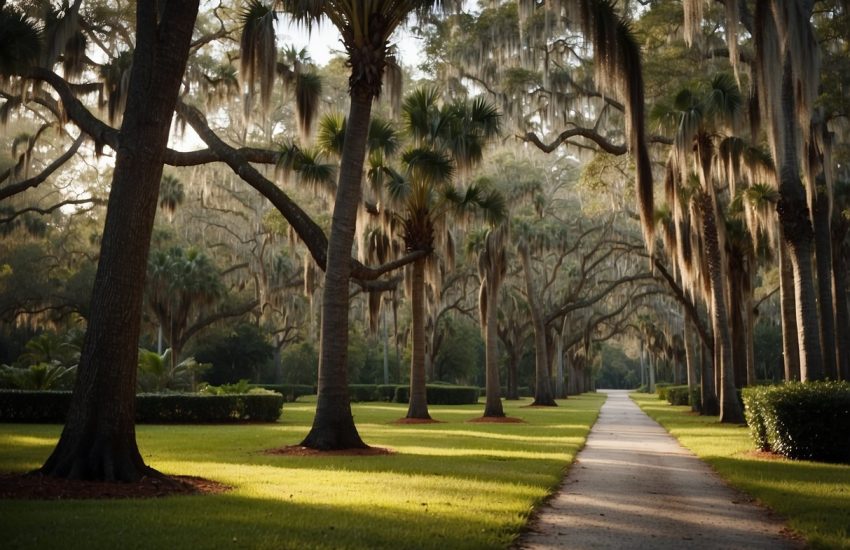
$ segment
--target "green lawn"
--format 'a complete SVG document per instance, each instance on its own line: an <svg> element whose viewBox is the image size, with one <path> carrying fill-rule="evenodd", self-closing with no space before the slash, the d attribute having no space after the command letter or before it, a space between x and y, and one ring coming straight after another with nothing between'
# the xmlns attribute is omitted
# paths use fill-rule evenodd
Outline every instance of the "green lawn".
<svg viewBox="0 0 850 550"><path fill-rule="evenodd" d="M812 548L850 548L850 465L839 465L802 461L757 458L748 453L754 449L747 428L719 424L716 417L703 417L692 414L689 407L674 407L652 395L632 393L632 397L643 410L662 425L684 445L709 464L724 478L737 488L751 495L786 519L790 527L805 537Z"/></svg>
<svg viewBox="0 0 850 550"><path fill-rule="evenodd" d="M504 548L514 540L534 507L554 489L585 440L605 396L588 394L562 401L557 409L521 408L530 401L506 402L506 414L524 419L525 424L475 424L465 422L481 414L482 406L431 406L432 416L445 423L426 425L398 425L391 422L405 415L406 405L379 403L354 404L354 415L361 434L370 445L394 448L396 455L360 457L290 457L262 454L265 449L298 443L309 430L315 402L285 404L282 419L274 425L208 426L138 426L139 446L148 464L166 473L207 477L236 487L226 494L141 500L57 501L0 501L0 535L3 548L193 548L446 548ZM59 434L60 425L0 425L0 471L24 471L37 468L48 455Z"/></svg>

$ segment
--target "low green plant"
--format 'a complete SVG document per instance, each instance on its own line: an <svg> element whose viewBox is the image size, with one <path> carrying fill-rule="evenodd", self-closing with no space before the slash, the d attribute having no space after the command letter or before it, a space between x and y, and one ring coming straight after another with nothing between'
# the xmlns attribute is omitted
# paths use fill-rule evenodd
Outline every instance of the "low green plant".
<svg viewBox="0 0 850 550"><path fill-rule="evenodd" d="M759 386L743 390L745 410L754 443L761 449L774 451L790 458L818 460L832 462L850 462L850 382L819 381L803 383L794 382L778 386Z"/></svg>
<svg viewBox="0 0 850 550"><path fill-rule="evenodd" d="M682 405L690 405L690 388L686 385L679 385L675 386L669 386L665 388L666 399L670 404L679 406Z"/></svg>
<svg viewBox="0 0 850 550"><path fill-rule="evenodd" d="M259 388L244 394L223 394L215 395L193 394L140 394L136 396L136 422L141 423L224 423L244 421L263 422L275 422L280 416L283 403L283 395ZM31 423L64 423L70 406L72 392L38 391L0 390L0 422Z"/></svg>
<svg viewBox="0 0 850 550"><path fill-rule="evenodd" d="M284 396L285 402L295 402L299 397L312 395L316 394L316 389L313 385L297 384L255 384L250 386L253 388L261 388L279 393Z"/></svg>
<svg viewBox="0 0 850 550"><path fill-rule="evenodd" d="M70 388L76 373L76 366L66 367L55 361L34 364L24 368L5 365L0 365L0 388L28 390L58 390Z"/></svg>

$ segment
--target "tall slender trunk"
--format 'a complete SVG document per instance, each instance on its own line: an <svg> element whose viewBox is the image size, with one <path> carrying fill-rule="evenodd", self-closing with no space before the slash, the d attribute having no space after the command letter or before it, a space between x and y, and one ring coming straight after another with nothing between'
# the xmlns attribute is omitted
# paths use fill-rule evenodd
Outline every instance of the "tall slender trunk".
<svg viewBox="0 0 850 550"><path fill-rule="evenodd" d="M729 317L726 305L726 289L723 274L723 264L717 226L717 211L716 198L713 190L703 190L699 198L702 214L704 235L709 275L711 282L711 310L713 326L716 337L715 354L719 360L720 382L720 423L742 423L744 419L741 405L737 398L734 380L734 370L732 362L732 342L729 326Z"/></svg>
<svg viewBox="0 0 850 550"><path fill-rule="evenodd" d="M850 380L850 318L848 318L847 289L847 272L846 249L843 243L846 237L848 221L842 220L834 224L842 223L841 227L833 227L833 244L834 248L832 257L833 261L833 294L836 323L836 339L838 374L841 380Z"/></svg>
<svg viewBox="0 0 850 550"><path fill-rule="evenodd" d="M382 330L383 352L383 380L385 385L389 385L389 366L388 347L389 349L388 334L386 312L382 309Z"/></svg>
<svg viewBox="0 0 850 550"><path fill-rule="evenodd" d="M683 339L684 343L687 372L687 383L689 391L689 399L693 394L693 390L697 381L697 376L696 359L693 347L694 341L692 332L691 323L683 311ZM690 404L692 411L699 411L700 404L692 400Z"/></svg>
<svg viewBox="0 0 850 550"><path fill-rule="evenodd" d="M522 243L517 246L525 275L526 292L533 328L535 348L535 392L533 405L540 406L557 406L553 396L549 372L548 352L542 308L539 303L533 278L533 270L531 266L530 252L526 243Z"/></svg>
<svg viewBox="0 0 850 550"><path fill-rule="evenodd" d="M648 386L648 380L646 366L644 347L643 341L641 339L640 348L639 358L640 368L640 376L641 386ZM651 393L651 389L647 388Z"/></svg>
<svg viewBox="0 0 850 550"><path fill-rule="evenodd" d="M425 270L425 258L419 258L412 264L411 281L412 338L413 342L410 375L410 389L409 406L406 417L420 419L430 419L427 402L425 359L425 306L424 302Z"/></svg>
<svg viewBox="0 0 850 550"><path fill-rule="evenodd" d="M781 161L778 173L780 198L777 207L783 239L787 243L794 276L794 287L801 381L820 380L824 375L817 305L812 265L813 243L813 230L805 193L800 178L797 150L797 123L790 53L784 63L781 97L782 105L778 124L782 124L784 141L781 145Z"/></svg>
<svg viewBox="0 0 850 550"><path fill-rule="evenodd" d="M753 280L755 267L752 262L747 272L746 285L744 291L744 299L745 341L745 345L747 376L747 385L752 386L756 384L757 380L754 347L755 313L754 294L754 287Z"/></svg>
<svg viewBox="0 0 850 550"><path fill-rule="evenodd" d="M356 224L356 213L361 201L361 185L368 129L373 97L366 91L356 88L351 90L351 102L340 166L339 178L332 219L323 289L317 407L311 430L300 445L321 450L328 450L366 447L356 429L351 411L348 389L347 356L348 339L349 283L352 249Z"/></svg>
<svg viewBox="0 0 850 550"><path fill-rule="evenodd" d="M500 394L501 388L499 373L497 325L498 321L499 285L493 283L496 277L488 278L488 286L486 294L487 305L485 335L485 350L486 396L484 417L505 417Z"/></svg>
<svg viewBox="0 0 850 550"><path fill-rule="evenodd" d="M654 393L656 389L656 358L651 354L649 354L648 361L648 369L649 389L650 393Z"/></svg>
<svg viewBox="0 0 850 550"><path fill-rule="evenodd" d="M834 306L833 297L832 252L829 199L824 189L818 189L813 206L813 221L815 252L817 271L816 275L818 296L820 337L823 355L823 375L827 378L834 380L838 377L836 353L836 340Z"/></svg>
<svg viewBox="0 0 850 550"><path fill-rule="evenodd" d="M507 376L506 389L506 399L511 400L519 400L518 381L517 377L518 373L518 359L516 350L511 346L507 351L507 357L506 372Z"/></svg>
<svg viewBox="0 0 850 550"><path fill-rule="evenodd" d="M700 411L702 415L707 415L714 416L719 415L720 409L716 389L714 371L714 355L704 343L701 347L700 359L701 377L701 407ZM716 343L714 349L718 350Z"/></svg>
<svg viewBox="0 0 850 550"><path fill-rule="evenodd" d="M796 320L796 307L793 286L793 270L788 255L788 249L783 240L779 245L780 297L783 345L783 359L785 375L785 381L800 381L800 367Z"/></svg>
<svg viewBox="0 0 850 550"><path fill-rule="evenodd" d="M155 2L138 2L136 9L136 44L128 91L128 100L121 129L100 254L92 295L91 310L67 422L55 449L39 471L47 475L76 479L132 481L157 473L145 464L137 446L135 434L135 400L140 324L146 268L165 154L173 113L189 53L189 47L199 2L168 2L159 21Z"/></svg>

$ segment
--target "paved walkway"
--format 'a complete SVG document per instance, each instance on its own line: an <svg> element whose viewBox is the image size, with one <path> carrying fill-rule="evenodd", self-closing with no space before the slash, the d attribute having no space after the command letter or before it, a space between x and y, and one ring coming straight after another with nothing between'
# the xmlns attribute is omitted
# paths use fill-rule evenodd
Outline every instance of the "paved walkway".
<svg viewBox="0 0 850 550"><path fill-rule="evenodd" d="M640 410L623 390L607 390L609 396L583 450L559 490L518 542L517 548L526 549L668 549L771 549L798 548L802 545L781 536L783 524L763 509L751 503L747 497L730 488L705 464L684 448L660 426Z"/></svg>

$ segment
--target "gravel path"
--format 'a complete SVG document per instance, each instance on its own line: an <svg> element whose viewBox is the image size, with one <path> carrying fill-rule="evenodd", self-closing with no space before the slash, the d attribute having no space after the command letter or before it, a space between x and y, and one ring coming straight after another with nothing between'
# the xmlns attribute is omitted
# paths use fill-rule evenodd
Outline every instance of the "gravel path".
<svg viewBox="0 0 850 550"><path fill-rule="evenodd" d="M706 465L685 449L659 425L640 410L624 390L606 390L609 396L587 442L558 492L542 510L515 546L520 549L621 549L630 548L653 549L763 549L777 550L803 547L799 543L784 537L782 522L751 502L749 498L730 488Z"/></svg>

